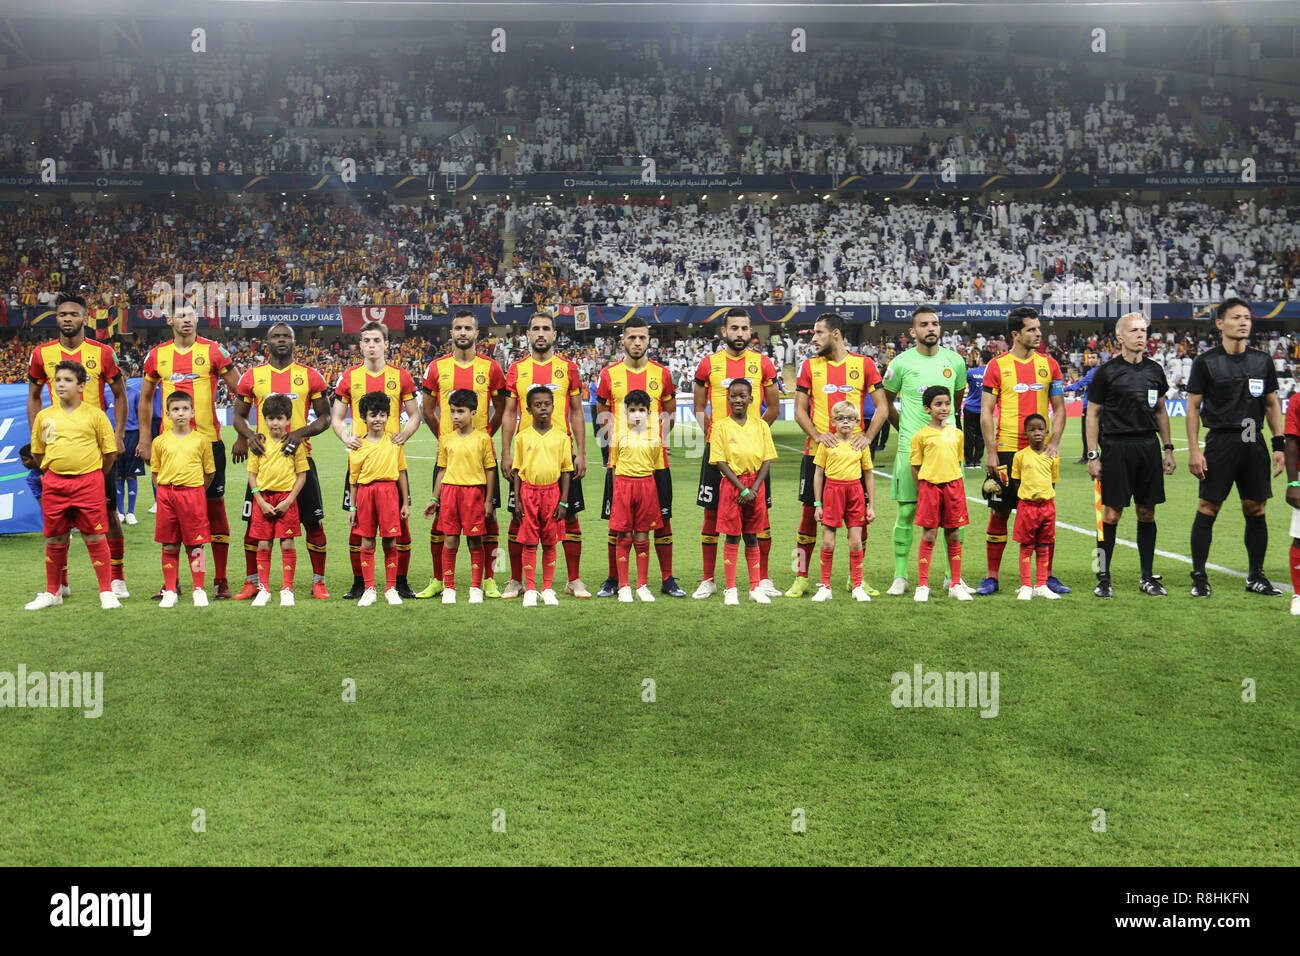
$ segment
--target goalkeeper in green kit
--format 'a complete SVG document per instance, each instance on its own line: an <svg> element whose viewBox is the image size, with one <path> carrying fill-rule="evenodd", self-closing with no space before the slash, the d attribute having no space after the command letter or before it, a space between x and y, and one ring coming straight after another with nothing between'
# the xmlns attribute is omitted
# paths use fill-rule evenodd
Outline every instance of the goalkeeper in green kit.
<svg viewBox="0 0 1300 956"><path fill-rule="evenodd" d="M897 515L893 533L895 579L886 593L896 596L906 594L907 575L914 533L918 494L909 459L910 442L916 431L930 423L930 416L923 404L922 397L928 386L945 386L952 395L952 408L959 408L964 395L966 380L966 365L959 353L941 346L940 319L932 307L920 306L914 310L910 333L916 345L895 357L889 364L883 378L890 423L899 431L890 489L891 497L897 504ZM966 588L965 582L952 582L952 586Z"/></svg>

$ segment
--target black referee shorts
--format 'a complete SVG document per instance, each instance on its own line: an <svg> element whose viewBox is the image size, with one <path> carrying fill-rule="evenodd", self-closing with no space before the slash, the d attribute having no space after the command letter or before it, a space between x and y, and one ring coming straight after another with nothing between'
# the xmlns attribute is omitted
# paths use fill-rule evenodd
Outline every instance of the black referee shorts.
<svg viewBox="0 0 1300 956"><path fill-rule="evenodd" d="M212 450L215 466L213 478L206 491L206 498L210 500L224 499L225 493L226 453L224 442L219 440L212 443Z"/></svg>
<svg viewBox="0 0 1300 956"><path fill-rule="evenodd" d="M673 487L669 468L656 469L653 474L660 508L661 518L666 521L672 518L672 509ZM601 513L602 520L608 521L612 513L612 505L615 475L613 469L606 468Z"/></svg>
<svg viewBox="0 0 1300 956"><path fill-rule="evenodd" d="M1217 503L1224 501L1235 483L1240 499L1263 501L1272 497L1271 478L1271 456L1259 434L1253 442L1242 441L1240 430L1211 430L1206 437L1204 452L1207 478L1200 480L1198 494L1201 499Z"/></svg>
<svg viewBox="0 0 1300 956"><path fill-rule="evenodd" d="M1010 477L1012 465L1016 452L998 451L998 463L1005 469L1007 476L1007 482L999 494L988 499L989 507L996 511L1009 511L1015 509L1018 503L1018 496L1020 481Z"/></svg>
<svg viewBox="0 0 1300 956"><path fill-rule="evenodd" d="M1107 438L1100 446L1100 459L1102 470L1100 481L1103 505L1117 509L1127 508L1131 501L1140 506L1153 506L1165 502L1164 477L1159 440L1152 436L1142 438L1126 439Z"/></svg>
<svg viewBox="0 0 1300 956"><path fill-rule="evenodd" d="M313 529L320 527L324 521L323 499L317 469L313 459L308 455L307 462L308 466L304 486L295 500L298 507L300 521L304 528ZM246 483L242 515L244 522L250 522L254 504L252 490Z"/></svg>
<svg viewBox="0 0 1300 956"><path fill-rule="evenodd" d="M710 463L710 443L705 443L696 500L697 505L708 510L717 510L720 490L722 479L720 471L716 465ZM764 482L765 501L768 509L772 507L770 474L769 479Z"/></svg>

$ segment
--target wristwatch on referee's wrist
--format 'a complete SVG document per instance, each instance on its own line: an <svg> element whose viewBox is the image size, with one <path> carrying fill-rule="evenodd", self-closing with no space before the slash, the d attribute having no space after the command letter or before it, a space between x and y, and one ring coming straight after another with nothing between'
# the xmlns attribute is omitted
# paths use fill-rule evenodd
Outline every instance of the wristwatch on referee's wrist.
<svg viewBox="0 0 1300 956"><path fill-rule="evenodd" d="M1090 461L1099 459L1099 452L1096 450L1089 450L1086 454L1086 459Z"/></svg>
<svg viewBox="0 0 1300 956"><path fill-rule="evenodd" d="M1171 451L1175 450L1175 446L1172 444L1165 444L1162 446L1164 451Z"/></svg>

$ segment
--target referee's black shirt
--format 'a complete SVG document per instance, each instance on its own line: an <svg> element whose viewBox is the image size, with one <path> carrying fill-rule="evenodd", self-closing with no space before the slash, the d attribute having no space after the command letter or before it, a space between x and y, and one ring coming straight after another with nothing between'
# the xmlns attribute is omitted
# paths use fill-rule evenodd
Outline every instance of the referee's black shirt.
<svg viewBox="0 0 1300 956"><path fill-rule="evenodd" d="M1088 402L1101 406L1099 433L1110 439L1150 438L1157 429L1156 412L1168 389L1167 379L1162 366L1145 356L1136 364L1128 363L1120 354L1100 366L1094 374L1088 390Z"/></svg>
<svg viewBox="0 0 1300 956"><path fill-rule="evenodd" d="M1278 380L1272 359L1263 351L1251 347L1238 355L1228 355L1220 345L1198 355L1194 361L1187 385L1188 394L1198 394L1203 397L1200 412L1204 424L1211 429L1240 430L1246 420L1254 420L1257 429L1262 428L1265 413L1264 396L1278 391Z"/></svg>

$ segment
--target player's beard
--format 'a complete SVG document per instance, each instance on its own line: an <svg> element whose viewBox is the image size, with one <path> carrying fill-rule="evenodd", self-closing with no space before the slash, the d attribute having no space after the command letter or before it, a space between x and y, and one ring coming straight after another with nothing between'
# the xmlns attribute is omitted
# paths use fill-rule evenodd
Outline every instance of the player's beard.
<svg viewBox="0 0 1300 956"><path fill-rule="evenodd" d="M729 341L730 350L734 353L739 354L743 352L747 347L748 339L738 339Z"/></svg>

